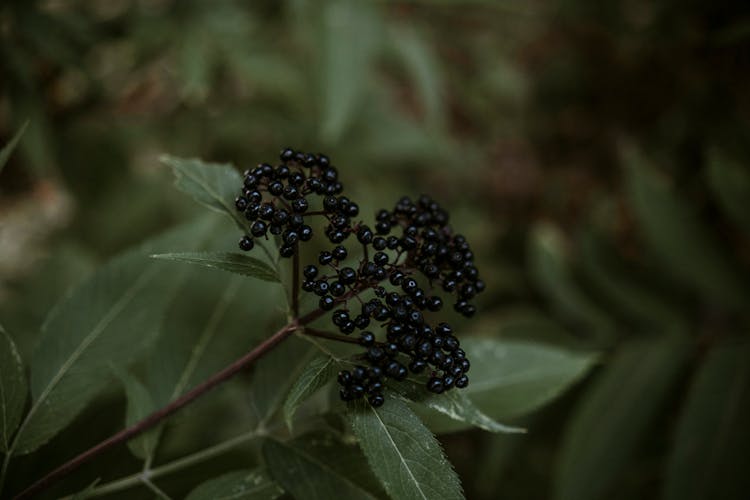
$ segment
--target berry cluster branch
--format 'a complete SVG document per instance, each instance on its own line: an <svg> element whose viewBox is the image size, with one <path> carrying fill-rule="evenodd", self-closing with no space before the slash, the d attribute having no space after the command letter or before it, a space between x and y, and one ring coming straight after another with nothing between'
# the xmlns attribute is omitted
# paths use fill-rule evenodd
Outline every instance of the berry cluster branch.
<svg viewBox="0 0 750 500"><path fill-rule="evenodd" d="M55 469L15 496L15 500L30 498L44 490L82 465L112 448L133 438L157 425L176 412L186 406L217 386L233 377L256 362L293 333L323 315L325 311L317 309L300 318L295 318L236 361L216 373L202 383L175 400L136 423L122 430L82 453Z"/></svg>

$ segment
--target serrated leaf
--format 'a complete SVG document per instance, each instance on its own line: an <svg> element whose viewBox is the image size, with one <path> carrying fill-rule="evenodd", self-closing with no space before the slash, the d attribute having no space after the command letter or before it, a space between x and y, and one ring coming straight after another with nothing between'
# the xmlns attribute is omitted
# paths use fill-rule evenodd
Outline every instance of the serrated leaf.
<svg viewBox="0 0 750 500"><path fill-rule="evenodd" d="M556 473L555 498L559 500L592 500L602 498L613 481L625 468L639 441L647 432L650 423L666 402L665 397L680 375L689 353L689 343L680 337L670 336L650 341L633 341L620 347L601 375L585 394L571 417L566 430Z"/></svg>
<svg viewBox="0 0 750 500"><path fill-rule="evenodd" d="M525 429L504 425L491 418L478 409L463 390L451 390L439 395L428 392L422 383L416 380L407 379L401 382L394 382L388 385L393 388L407 401L415 402L440 413L458 422L483 429L490 432L515 433L524 433Z"/></svg>
<svg viewBox="0 0 750 500"><path fill-rule="evenodd" d="M551 345L513 340L502 340L487 338L468 337L460 341L472 365L468 374L470 382L467 388L458 391L470 400L478 410L491 419L506 421L528 414L555 399L584 376L597 361L597 354L575 351ZM420 413L434 432L453 432L467 428L470 421L450 420Z"/></svg>
<svg viewBox="0 0 750 500"><path fill-rule="evenodd" d="M22 361L13 341L0 324L0 451L6 452L9 448L11 439L21 420L27 396L28 389Z"/></svg>
<svg viewBox="0 0 750 500"><path fill-rule="evenodd" d="M120 380L125 391L127 401L125 422L126 426L132 425L149 415L156 409L153 399L144 384L142 383L132 375L123 369L115 369L115 374ZM158 441L158 433L157 429L152 429L128 441L127 445L131 452L138 458L145 459L152 454Z"/></svg>
<svg viewBox="0 0 750 500"><path fill-rule="evenodd" d="M162 314L182 278L182 273L174 273L161 264L148 258L148 254L170 247L187 245L203 238L210 228L209 220L187 224L110 261L72 291L53 308L43 326L41 338L33 357L30 385L33 403L21 425L12 447L14 452L19 454L31 452L43 444L69 423L108 382L108 377L102 375L110 366L123 367L144 353L157 332Z"/></svg>
<svg viewBox="0 0 750 500"><path fill-rule="evenodd" d="M308 398L314 394L334 377L338 369L336 361L332 358L327 356L321 356L312 360L297 379L288 394L283 406L283 412L287 425L291 430L293 417L298 407Z"/></svg>
<svg viewBox="0 0 750 500"><path fill-rule="evenodd" d="M263 456L270 473L283 489L288 492L296 498L304 498L326 500L333 498L360 499L372 499L376 498L349 478L336 471L303 448L269 439L263 443Z"/></svg>
<svg viewBox="0 0 750 500"><path fill-rule="evenodd" d="M26 121L11 139L0 151L0 174L3 170L12 153L15 149L24 133L28 124Z"/></svg>
<svg viewBox="0 0 750 500"><path fill-rule="evenodd" d="M349 125L365 95L371 72L370 66L378 41L377 33L380 28L378 12L366 3L354 3L346 1L335 1L326 3L323 13L322 51L323 59L321 66L321 88L323 95L323 114L322 135L329 142L336 142Z"/></svg>
<svg viewBox="0 0 750 500"><path fill-rule="evenodd" d="M233 200L240 192L243 185L241 175L231 165L207 163L197 159L183 159L164 155L160 161L171 167L176 178L175 183L176 187L210 209L229 216L242 229L246 228L246 220L238 214Z"/></svg>
<svg viewBox="0 0 750 500"><path fill-rule="evenodd" d="M732 339L717 345L711 349L692 382L687 400L676 429L674 445L668 465L663 498L667 500L695 500L707 498L720 498L724 500L745 499L750 488L750 455L746 452L750 447L750 429L747 424L750 420L750 344L745 340Z"/></svg>
<svg viewBox="0 0 750 500"><path fill-rule="evenodd" d="M262 261L258 259L245 255L237 253L221 252L184 252L182 253L168 253L151 255L152 258L182 262L219 269L242 275L259 279L270 282L280 282L279 277L275 270Z"/></svg>
<svg viewBox="0 0 750 500"><path fill-rule="evenodd" d="M750 198L750 171L746 168L725 158L715 152L711 157L708 169L708 175L709 185L717 197L720 204L724 211L732 220L743 228L750 235L750 210L748 205Z"/></svg>
<svg viewBox="0 0 750 500"><path fill-rule="evenodd" d="M537 287L544 293L561 315L588 328L591 334L605 343L611 342L615 332L615 321L602 309L578 286L573 277L566 253L563 236L558 228L545 224L540 224L533 229L529 243L529 256L531 273Z"/></svg>
<svg viewBox="0 0 750 500"><path fill-rule="evenodd" d="M391 399L384 406L375 408L361 401L350 406L348 413L354 432L371 467L391 497L401 499L464 499L459 478L444 455L438 441L413 412L402 402L396 399Z"/></svg>
<svg viewBox="0 0 750 500"><path fill-rule="evenodd" d="M698 216L686 200L682 199L665 176L659 174L647 160L635 152L631 151L625 155L627 192L640 229L646 242L665 268L675 279L707 300L740 309L747 304L748 296L728 257L714 235Z"/></svg>
<svg viewBox="0 0 750 500"><path fill-rule="evenodd" d="M191 491L185 500L273 500L281 496L284 492L269 476L263 468L253 470L243 470L230 472L205 482L201 484Z"/></svg>

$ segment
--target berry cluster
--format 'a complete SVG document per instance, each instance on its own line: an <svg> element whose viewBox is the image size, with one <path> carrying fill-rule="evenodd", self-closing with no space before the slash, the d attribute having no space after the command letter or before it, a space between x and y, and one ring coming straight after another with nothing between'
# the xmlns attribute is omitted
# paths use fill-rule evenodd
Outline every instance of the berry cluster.
<svg viewBox="0 0 750 500"><path fill-rule="evenodd" d="M360 331L357 342L365 348L354 368L339 372L340 396L346 401L367 397L372 406L382 406L385 379L404 380L410 374L427 373L426 388L434 393L467 386L470 363L451 327L446 322L432 323L430 317L443 309L443 295L454 296L454 310L468 318L474 315L475 307L470 301L485 288L474 263L474 255L464 236L454 233L448 224L449 214L426 194L414 200L404 196L392 210L378 210L373 228L354 219L359 213L358 205L345 196L336 171L326 156L305 154L286 149L281 152L282 164L275 169L266 163L246 173L243 195L237 199L237 205L252 222L251 232L254 237L266 236L266 229L273 234L282 234L281 256L295 255L299 241L308 241L313 233L302 216L317 215L326 218L325 235L333 246L320 252L316 263L304 266L301 288L318 296L320 310L332 311L332 324L345 336ZM308 212L307 194L316 194L322 198L321 209ZM252 239L247 235L239 244L244 249L252 249ZM374 330L386 333L380 341ZM355 248L360 259L351 259Z"/></svg>
<svg viewBox="0 0 750 500"><path fill-rule="evenodd" d="M244 183L241 195L236 198L235 203L237 210L244 213L249 225L249 233L241 238L239 245L242 250L249 251L254 247L254 238L268 238L268 233L281 237L282 243L279 248L279 252L282 257L292 257L296 253L299 242L309 241L313 235L312 227L306 223L305 216L324 214L333 219L346 219L359 213L358 205L351 203L341 203L337 196L344 189L338 178L338 172L325 155L296 152L288 147L280 153L280 163L275 167L267 163L260 164L256 168L247 170L244 174ZM310 211L310 196L324 197L323 210L316 212ZM335 200L335 205L329 202Z"/></svg>

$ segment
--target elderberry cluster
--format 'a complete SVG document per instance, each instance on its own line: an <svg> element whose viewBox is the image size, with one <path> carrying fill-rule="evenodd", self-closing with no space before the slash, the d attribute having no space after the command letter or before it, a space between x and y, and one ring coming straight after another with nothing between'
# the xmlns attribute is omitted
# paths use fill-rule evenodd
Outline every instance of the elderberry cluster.
<svg viewBox="0 0 750 500"><path fill-rule="evenodd" d="M454 232L448 224L449 215L437 202L424 194L415 201L403 196L391 210L378 210L373 228L356 219L359 213L358 205L345 196L337 172L326 156L305 154L286 149L280 155L282 164L275 168L265 163L246 173L243 194L237 200L237 206L251 222L251 237L267 237L266 230L281 237L280 255L288 257L296 254L300 241L310 240L313 230L304 217L320 215L326 237L332 246L318 253L317 263L304 266L301 289L318 296L320 310L331 311L332 324L342 334L348 336L359 330L358 343L366 350L356 357L354 369L339 372L340 396L345 402L366 397L372 406L384 404L383 389L387 379L402 381L412 374L426 374L425 387L434 394L467 386L470 363L450 325L436 321L435 314L443 309L445 296L453 297L453 309L467 318L477 311L471 301L486 288L474 263L474 255L465 237ZM317 194L321 202L318 210L308 210L307 196ZM252 238L246 235L240 242L241 249L252 249Z"/></svg>
<svg viewBox="0 0 750 500"><path fill-rule="evenodd" d="M245 171L242 192L235 200L235 205L238 211L243 213L248 221L249 233L241 238L239 245L242 250L249 251L254 247L254 238L268 238L268 233L282 237L278 253L283 257L292 257L296 253L299 242L309 241L313 235L313 229L307 222L306 217L309 213L311 196L324 197L322 210L314 213L330 215L334 220L346 219L359 213L359 207L353 203L341 203L337 196L344 189L338 178L338 172L326 155L298 152L286 147L280 154L280 163L275 167L267 163L260 164L256 168ZM330 200L335 200L335 207L331 206Z"/></svg>

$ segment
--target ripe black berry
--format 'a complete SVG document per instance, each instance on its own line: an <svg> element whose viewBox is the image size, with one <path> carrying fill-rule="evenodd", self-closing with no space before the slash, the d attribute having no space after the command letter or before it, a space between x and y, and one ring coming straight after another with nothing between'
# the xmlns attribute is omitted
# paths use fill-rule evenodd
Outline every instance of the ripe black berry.
<svg viewBox="0 0 750 500"><path fill-rule="evenodd" d="M246 236L240 239L239 246L243 251L250 251L254 247L254 243L253 239L247 236Z"/></svg>

